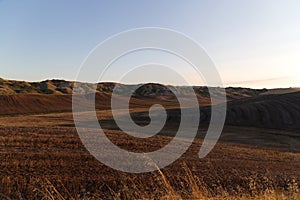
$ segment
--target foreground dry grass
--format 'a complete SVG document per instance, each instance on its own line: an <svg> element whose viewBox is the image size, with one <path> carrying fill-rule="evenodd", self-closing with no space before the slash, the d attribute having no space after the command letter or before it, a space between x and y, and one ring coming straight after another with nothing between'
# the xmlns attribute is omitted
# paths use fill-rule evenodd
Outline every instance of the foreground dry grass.
<svg viewBox="0 0 300 200"><path fill-rule="evenodd" d="M70 113L9 117L0 118L0 199L116 199L229 199L300 199L299 193L300 173L300 154L287 152L272 148L266 148L221 142L215 148L205 159L198 159L197 154L202 141L198 138L187 152L177 161L163 170L144 174L129 174L116 171L104 166L92 157L83 147L74 127L70 126L72 121ZM160 136L154 137L150 143L133 143L124 135L117 130L108 130L106 133L112 141L122 148L145 152L160 148L168 142L171 138ZM40 121L33 122L34 118Z"/></svg>

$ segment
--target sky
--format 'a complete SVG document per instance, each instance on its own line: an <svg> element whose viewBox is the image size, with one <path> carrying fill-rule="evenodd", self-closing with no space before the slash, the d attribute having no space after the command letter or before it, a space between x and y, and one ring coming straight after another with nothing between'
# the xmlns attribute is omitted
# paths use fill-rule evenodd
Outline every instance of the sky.
<svg viewBox="0 0 300 200"><path fill-rule="evenodd" d="M80 66L92 50L100 43L109 37L120 32L130 29L146 27L157 27L166 28L181 32L199 43L214 62L217 68L225 86L236 86L257 88L300 87L300 0L253 0L249 1L239 0L192 0L188 1L170 0L162 0L143 1L139 0L117 1L98 1L44 0L40 1L32 0L23 1L9 0L0 0L0 78L33 81L37 81L56 78L70 80L75 80ZM173 66L187 72L189 67L171 58ZM202 85L203 81L189 75L193 85ZM147 80L147 73L137 73L141 80ZM111 71L112 75L118 68L126 65L125 61ZM159 55L162 60L170 60L170 56ZM152 52L147 58L155 58L156 54ZM144 61L146 56L140 56L140 61ZM139 59L138 53L134 58L129 60ZM173 85L177 82L168 82Z"/></svg>

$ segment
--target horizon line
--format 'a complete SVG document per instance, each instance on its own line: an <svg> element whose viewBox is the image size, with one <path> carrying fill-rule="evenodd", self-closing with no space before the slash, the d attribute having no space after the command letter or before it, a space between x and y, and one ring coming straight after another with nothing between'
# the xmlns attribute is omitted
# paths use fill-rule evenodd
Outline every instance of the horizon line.
<svg viewBox="0 0 300 200"><path fill-rule="evenodd" d="M74 82L85 83L94 84L109 83L127 85L137 85L154 84L158 84L167 86L182 87L199 87L224 88L236 88L255 89L259 90L262 89L266 89L270 90L275 89L296 89L300 88L300 86L292 87L293 86L287 87L278 87L270 88L264 87L258 88L242 86L232 86L228 85L221 87L223 86L218 86L198 85L180 85L166 84L157 82L131 83L126 83L111 81L103 81L92 83L93 82L84 81L80 81L67 79L61 78L47 78L45 79L32 81L28 80L13 79L0 77L0 80L15 81L22 82L35 83L39 83L49 81L53 81L55 80L69 82Z"/></svg>

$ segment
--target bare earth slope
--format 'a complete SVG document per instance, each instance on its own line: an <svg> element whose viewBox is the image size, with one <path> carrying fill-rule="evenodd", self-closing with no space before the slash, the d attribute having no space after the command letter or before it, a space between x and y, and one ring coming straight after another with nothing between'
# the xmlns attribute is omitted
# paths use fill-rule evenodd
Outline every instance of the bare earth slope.
<svg viewBox="0 0 300 200"><path fill-rule="evenodd" d="M72 100L70 95L47 95L31 94L29 95L0 95L0 108L1 106L0 113L1 115L22 114L40 113L53 112L70 111L71 105L71 100Z"/></svg>
<svg viewBox="0 0 300 200"><path fill-rule="evenodd" d="M300 130L300 92L295 92L295 93L272 95L261 96L252 98L241 99L230 102L228 102L227 121L226 123L230 125L246 126L250 126L270 128L279 129Z"/></svg>
<svg viewBox="0 0 300 200"><path fill-rule="evenodd" d="M45 113L66 112L72 112L72 94L62 95L58 95L50 94L52 95L40 94L18 94L16 95L0 95L0 115L16 115ZM110 109L111 94L97 92L95 96L95 105L97 110ZM130 104L134 107L147 107L156 103L160 103L162 99L156 98L150 98L141 97L137 98L132 98ZM93 95L86 95L81 100L81 105L84 105L94 97ZM177 105L177 102L173 100L164 100L167 107L173 107ZM123 97L118 97L119 101L123 101ZM209 104L206 101L205 104Z"/></svg>
<svg viewBox="0 0 300 200"><path fill-rule="evenodd" d="M296 93L281 94L267 95L238 99L227 102L227 108L226 125L252 127L263 128L278 129L291 130L300 132L300 92L294 92ZM205 124L209 123L211 114L211 106L207 106L203 107L200 107L201 115L201 123ZM180 118L180 109L175 109L169 111L170 115L169 119L170 123L174 122L175 123L179 122ZM134 116L141 119L145 116L145 113L136 113Z"/></svg>

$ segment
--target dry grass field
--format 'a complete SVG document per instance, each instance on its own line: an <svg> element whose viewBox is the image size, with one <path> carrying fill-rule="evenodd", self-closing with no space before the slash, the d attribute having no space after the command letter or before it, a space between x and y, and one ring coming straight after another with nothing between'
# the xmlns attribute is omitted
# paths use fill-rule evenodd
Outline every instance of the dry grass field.
<svg viewBox="0 0 300 200"><path fill-rule="evenodd" d="M282 137L280 144L277 139L273 141L266 138L260 138L260 134L266 134L272 138L272 132L276 135L276 131L265 129L230 126L226 126L222 135L222 139L205 159L199 159L197 154L202 142L201 133L205 131L205 127L200 128L199 135L187 152L178 161L163 169L155 172L142 174L129 174L113 170L98 162L83 146L76 132L74 126L71 112L58 113L6 116L0 117L0 155L1 159L0 176L0 193L1 199L299 199L300 167L300 153L289 151L289 142L283 140L292 136ZM143 143L131 141L129 137L123 134L117 129L112 128L113 124L110 124L111 114L110 110L102 110L97 113L100 120L108 120L104 127L107 127L106 134L114 143L121 147L132 151L147 152L160 148L170 141L171 137L167 136L170 130L166 129L162 135L153 137L150 142ZM140 112L145 111L146 107L134 110ZM299 136L294 138L299 148Z"/></svg>

